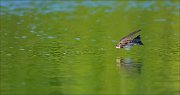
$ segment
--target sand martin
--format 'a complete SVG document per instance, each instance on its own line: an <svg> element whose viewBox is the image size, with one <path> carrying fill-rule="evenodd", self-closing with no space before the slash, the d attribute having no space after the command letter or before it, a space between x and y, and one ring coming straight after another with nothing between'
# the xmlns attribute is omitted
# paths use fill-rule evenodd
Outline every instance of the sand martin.
<svg viewBox="0 0 180 95"><path fill-rule="evenodd" d="M140 29L139 30L137 30L122 38L122 39L120 39L119 43L116 45L116 48L124 48L128 50L133 46L135 45L143 45L143 43L141 41L140 35L137 36L137 37L133 38L133 36L137 33L141 31ZM133 38L133 39L132 38Z"/></svg>

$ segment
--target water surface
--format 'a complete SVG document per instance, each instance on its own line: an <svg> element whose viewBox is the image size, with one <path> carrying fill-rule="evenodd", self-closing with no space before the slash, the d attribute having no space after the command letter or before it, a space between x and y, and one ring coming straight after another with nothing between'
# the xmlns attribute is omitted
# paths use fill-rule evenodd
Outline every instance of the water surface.
<svg viewBox="0 0 180 95"><path fill-rule="evenodd" d="M1 95L74 95L72 94L81 95L89 94L96 95L102 95L106 94L111 95L115 94L120 95L179 95L180 93L180 67L179 63L180 59L179 22L179 2L167 0L168 1L86 1L40 1L27 0L21 1L10 1L2 0L0 3L0 19L1 23L0 36L1 72L1 86ZM143 29L140 33L144 46L134 47L130 50L118 49L114 48L120 38L137 29Z"/></svg>

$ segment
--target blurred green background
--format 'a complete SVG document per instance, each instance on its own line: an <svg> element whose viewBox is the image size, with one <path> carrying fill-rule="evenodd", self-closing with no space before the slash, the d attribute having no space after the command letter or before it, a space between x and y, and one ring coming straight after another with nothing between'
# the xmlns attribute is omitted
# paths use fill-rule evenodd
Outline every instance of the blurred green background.
<svg viewBox="0 0 180 95"><path fill-rule="evenodd" d="M97 0L72 0L68 1L56 0L52 1L48 0L1 0L0 3L0 76L0 91L1 95L106 95L136 95L180 95L180 57L180 49L179 16L180 2L177 0L159 0L155 1L141 0L119 0L115 1ZM115 46L122 37L138 29L143 29L140 33L144 46L137 47L137 45L128 51L123 49L116 49Z"/></svg>

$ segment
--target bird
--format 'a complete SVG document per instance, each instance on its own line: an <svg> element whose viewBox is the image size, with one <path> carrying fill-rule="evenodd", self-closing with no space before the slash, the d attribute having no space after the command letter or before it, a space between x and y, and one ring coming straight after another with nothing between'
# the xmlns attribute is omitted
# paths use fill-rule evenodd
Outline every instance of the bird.
<svg viewBox="0 0 180 95"><path fill-rule="evenodd" d="M130 50L132 46L139 45L144 45L141 40L141 36L139 34L137 37L133 38L133 36L137 33L141 31L141 29L139 29L129 34L121 39L120 40L116 46L116 48L123 48L127 50Z"/></svg>

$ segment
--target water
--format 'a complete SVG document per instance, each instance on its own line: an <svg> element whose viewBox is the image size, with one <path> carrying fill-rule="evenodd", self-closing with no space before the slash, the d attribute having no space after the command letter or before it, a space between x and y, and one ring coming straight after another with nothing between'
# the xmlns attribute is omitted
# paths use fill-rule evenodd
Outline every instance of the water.
<svg viewBox="0 0 180 95"><path fill-rule="evenodd" d="M97 95L102 95L106 94L110 95L114 94L121 95L150 95L180 95L180 74L179 55L180 51L179 30L179 10L180 6L178 1L85 1L36 1L31 0L19 1L9 1L1 0L0 5L1 10L0 15L1 27L0 31L1 37L0 36L1 70L1 86L1 95L73 95L71 94L82 95L88 94ZM132 50L116 49L115 46L120 38L139 28L143 30L139 33L142 38L143 46L135 46L130 49Z"/></svg>

